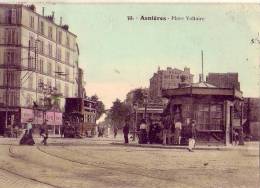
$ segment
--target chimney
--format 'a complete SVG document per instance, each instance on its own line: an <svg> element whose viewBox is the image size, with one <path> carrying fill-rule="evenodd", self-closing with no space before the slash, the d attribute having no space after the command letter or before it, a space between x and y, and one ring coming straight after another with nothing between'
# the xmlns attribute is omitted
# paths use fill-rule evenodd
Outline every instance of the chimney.
<svg viewBox="0 0 260 188"><path fill-rule="evenodd" d="M62 17L60 17L60 27L62 24Z"/></svg>
<svg viewBox="0 0 260 188"><path fill-rule="evenodd" d="M45 7L42 7L42 16L44 16L44 11Z"/></svg>

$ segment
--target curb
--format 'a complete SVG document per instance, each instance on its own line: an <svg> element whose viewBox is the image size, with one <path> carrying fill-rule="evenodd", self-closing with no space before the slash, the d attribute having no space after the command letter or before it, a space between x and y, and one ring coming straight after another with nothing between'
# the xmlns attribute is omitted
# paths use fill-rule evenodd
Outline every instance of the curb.
<svg viewBox="0 0 260 188"><path fill-rule="evenodd" d="M141 144L133 144L129 143L131 144L117 143L114 142L109 144L114 145L130 147L134 147L151 148L168 149L175 149L180 150L178 149L187 150L188 147L186 146L171 146L157 145ZM224 147L203 147L197 146L199 147L194 148L194 150L207 150L222 151L226 151L239 149L240 148Z"/></svg>

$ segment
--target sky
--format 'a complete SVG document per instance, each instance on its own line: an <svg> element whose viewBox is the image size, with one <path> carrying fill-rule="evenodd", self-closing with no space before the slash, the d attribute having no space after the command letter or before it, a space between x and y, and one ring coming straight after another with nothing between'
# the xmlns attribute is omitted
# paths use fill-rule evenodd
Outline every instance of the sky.
<svg viewBox="0 0 260 188"><path fill-rule="evenodd" d="M260 91L259 86L260 70L259 72L260 48L260 44L250 44L251 39L256 37L260 31L260 6L256 4L133 4L89 4L83 3L79 4L55 3L37 4L37 12L41 13L41 7L45 6L45 14L50 14L55 10L55 21L59 24L59 17L63 16L63 23L69 25L69 30L77 35L80 53L79 62L84 71L84 76L86 83L86 91L89 96L97 94L104 103L107 108L111 107L113 101L117 98L124 100L127 93L132 89L140 87L149 87L149 80L159 67L164 70L167 67L182 69L186 66L191 69L191 73L195 75L194 82L198 82L198 76L201 71L201 49L204 53L204 74L211 72L238 72L241 88L244 97L258 97ZM151 20L140 20L141 16L153 16L170 18L165 21ZM187 21L186 16L194 16L204 18L204 21ZM184 17L184 20L171 20L172 16ZM135 20L128 20L127 16L133 16Z"/></svg>

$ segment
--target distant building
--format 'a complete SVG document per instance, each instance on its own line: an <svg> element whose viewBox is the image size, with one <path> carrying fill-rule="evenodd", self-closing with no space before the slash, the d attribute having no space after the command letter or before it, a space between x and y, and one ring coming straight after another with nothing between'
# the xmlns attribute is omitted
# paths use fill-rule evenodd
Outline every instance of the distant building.
<svg viewBox="0 0 260 188"><path fill-rule="evenodd" d="M188 84L188 85L192 83L194 75L193 76L190 72L190 68L185 67L184 70L184 71L174 68L167 67L167 69L165 70L160 70L160 68L159 67L157 73L154 73L153 77L150 80L150 85L149 90L150 98L153 100L155 100L162 97L162 90L165 89L172 89L177 88L181 85L179 84Z"/></svg>
<svg viewBox="0 0 260 188"><path fill-rule="evenodd" d="M244 115L247 119L248 120L246 126L244 127L246 130L245 132L253 137L253 139L258 140L260 140L260 98L244 98Z"/></svg>
<svg viewBox="0 0 260 188"><path fill-rule="evenodd" d="M206 78L206 82L215 86L219 88L234 88L238 90L240 90L240 82L238 80L238 73L209 73L207 77Z"/></svg>

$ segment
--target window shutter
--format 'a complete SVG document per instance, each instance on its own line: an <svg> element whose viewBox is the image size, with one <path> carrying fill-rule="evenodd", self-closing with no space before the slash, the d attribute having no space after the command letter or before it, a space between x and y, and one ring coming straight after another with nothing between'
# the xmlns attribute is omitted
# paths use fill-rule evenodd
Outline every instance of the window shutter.
<svg viewBox="0 0 260 188"><path fill-rule="evenodd" d="M16 9L12 9L11 16L11 22L12 24L16 24L17 22L17 20L16 15L17 17L16 13Z"/></svg>

